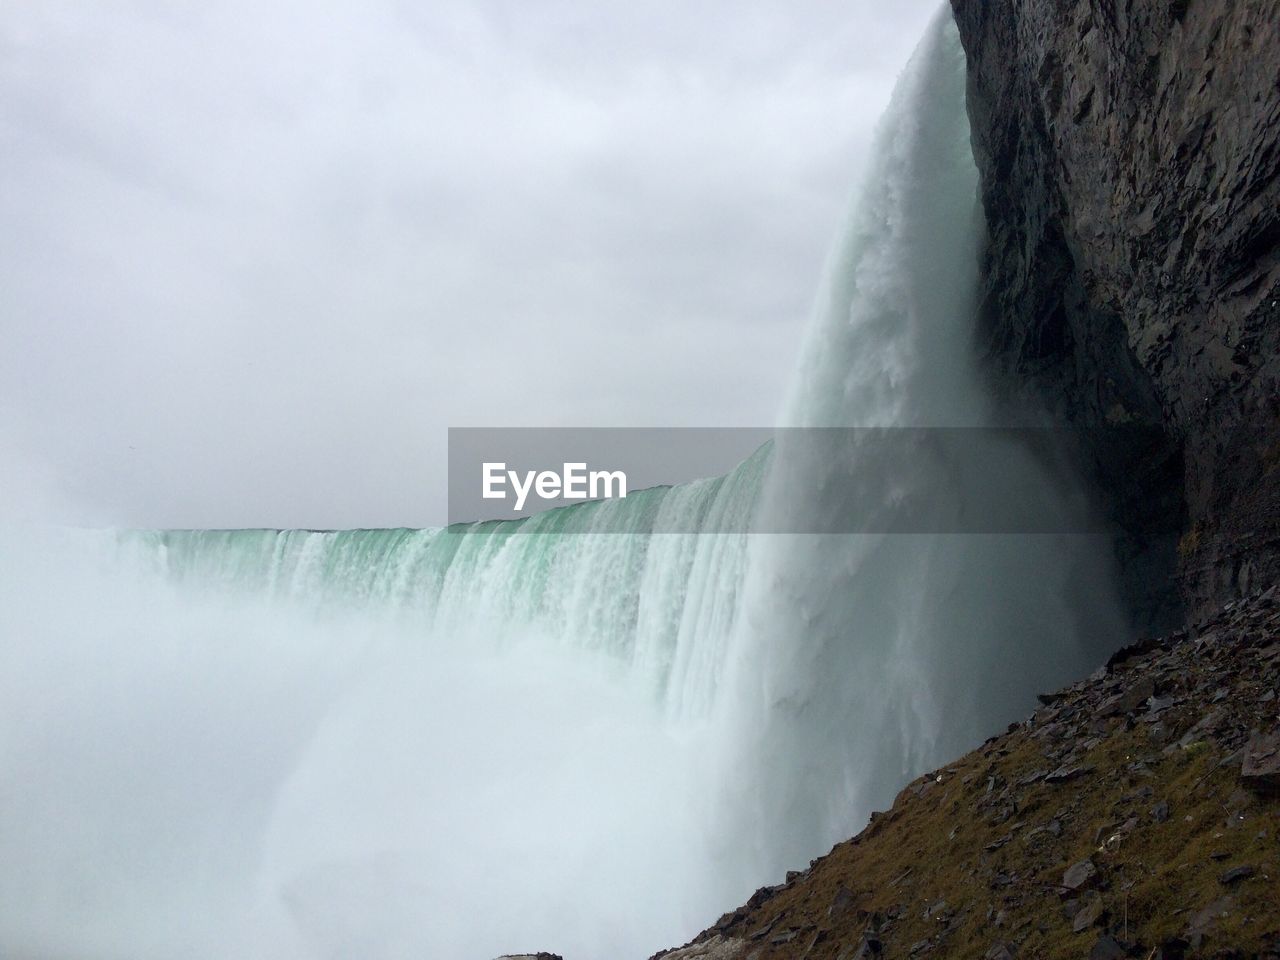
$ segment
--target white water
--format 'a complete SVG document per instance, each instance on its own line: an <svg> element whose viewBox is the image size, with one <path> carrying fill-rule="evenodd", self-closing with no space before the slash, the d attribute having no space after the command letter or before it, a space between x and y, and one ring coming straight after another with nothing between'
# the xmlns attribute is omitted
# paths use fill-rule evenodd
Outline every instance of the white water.
<svg viewBox="0 0 1280 960"><path fill-rule="evenodd" d="M739 645L731 662L732 769L750 772L757 850L775 873L800 863L891 799L907 780L968 750L1034 704L1031 695L1091 670L1122 635L1107 544L1095 535L969 534L801 534L757 537L750 544ZM1003 426L985 392L971 346L982 226L964 102L964 55L945 11L919 46L882 123L873 167L833 256L783 419L795 427L972 428L1000 469L942 459L904 443L886 448L874 431L850 432L840 456L798 432L780 431L761 505L769 529L810 529L808 517L831 517L849 509L850 481L884 499L868 506L872 530L887 527L912 494L927 498L929 515L915 528L955 529L999 503L1019 501L1059 530L1084 530L1087 511L1072 481L980 428Z"/></svg>
<svg viewBox="0 0 1280 960"><path fill-rule="evenodd" d="M1084 538L1014 536L747 536L758 510L787 519L831 504L787 498L789 471L814 468L782 438L728 477L559 512L529 522L558 532L530 536L493 524L462 535L440 531L78 533L21 531L0 547L0 752L7 773L0 799L0 953L36 957L486 958L508 950L554 949L572 960L641 957L691 935L748 894L853 831L913 773L946 759L1024 709L1034 692L1091 667L1117 630L1104 564ZM978 241L959 49L950 21L940 16L906 71L881 131L877 159L832 264L783 420L797 425L984 426L992 419L968 353ZM1015 455L1008 471L1010 488L1067 513L1076 508L1061 483ZM714 535L644 535L662 512L701 518ZM980 492L956 477L952 511ZM907 465L900 482L941 467L925 460Z"/></svg>

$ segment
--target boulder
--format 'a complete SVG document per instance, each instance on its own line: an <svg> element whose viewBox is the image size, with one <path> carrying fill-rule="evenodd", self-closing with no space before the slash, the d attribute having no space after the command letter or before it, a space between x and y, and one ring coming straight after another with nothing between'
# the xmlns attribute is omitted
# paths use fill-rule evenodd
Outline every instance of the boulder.
<svg viewBox="0 0 1280 960"><path fill-rule="evenodd" d="M1089 888L1097 881L1098 875L1097 867L1091 859L1086 859L1073 865L1064 872L1061 886L1067 891L1075 892Z"/></svg>
<svg viewBox="0 0 1280 960"><path fill-rule="evenodd" d="M709 938L669 952L658 954L660 960L739 960L748 956L747 950L748 946L747 942L736 938L727 938L716 935Z"/></svg>
<svg viewBox="0 0 1280 960"><path fill-rule="evenodd" d="M1090 929L1097 925L1104 912L1104 905L1101 896L1095 892L1082 900L1072 919L1072 933L1080 933Z"/></svg>
<svg viewBox="0 0 1280 960"><path fill-rule="evenodd" d="M1280 728L1269 733L1256 732L1247 743L1244 751L1240 775L1243 783L1255 791L1272 794L1280 792Z"/></svg>
<svg viewBox="0 0 1280 960"><path fill-rule="evenodd" d="M1119 960L1128 956L1128 951L1125 946L1111 936L1104 935L1099 938L1090 951L1089 960Z"/></svg>
<svg viewBox="0 0 1280 960"><path fill-rule="evenodd" d="M1256 871L1254 867L1249 865L1242 865L1229 869L1221 874L1219 878L1220 883L1229 886L1249 878L1253 876Z"/></svg>

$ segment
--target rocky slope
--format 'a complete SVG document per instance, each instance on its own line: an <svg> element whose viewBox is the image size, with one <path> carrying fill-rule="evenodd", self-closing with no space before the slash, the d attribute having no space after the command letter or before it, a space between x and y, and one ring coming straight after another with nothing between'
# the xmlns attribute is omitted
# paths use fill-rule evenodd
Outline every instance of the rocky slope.
<svg viewBox="0 0 1280 960"><path fill-rule="evenodd" d="M1042 696L1042 709L958 761L913 781L863 832L776 886L764 888L685 947L657 954L663 960L863 960L876 957L1096 958L1280 957L1280 587L1226 607L1187 630L1121 650L1094 675L1056 694Z"/></svg>
<svg viewBox="0 0 1280 960"><path fill-rule="evenodd" d="M1180 604L1204 610L1273 580L1280 570L1280 84L1280 0L951 0L969 65L969 108L990 238L986 260L983 344L1006 391L1033 395L1058 418L1074 426L1108 508L1122 532L1119 547L1137 623L1169 627L1181 622Z"/></svg>

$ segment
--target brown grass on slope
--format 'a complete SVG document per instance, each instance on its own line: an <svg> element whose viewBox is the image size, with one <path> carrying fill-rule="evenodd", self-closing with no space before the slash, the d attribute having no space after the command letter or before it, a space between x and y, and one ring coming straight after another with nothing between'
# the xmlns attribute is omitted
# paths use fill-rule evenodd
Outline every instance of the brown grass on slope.
<svg viewBox="0 0 1280 960"><path fill-rule="evenodd" d="M955 763L915 780L863 832L776 887L764 888L686 947L656 955L664 960L844 960L940 957L1033 958L1280 957L1280 597L1275 589L1229 606L1191 630L1123 650L1093 676L1054 695L1030 718Z"/></svg>

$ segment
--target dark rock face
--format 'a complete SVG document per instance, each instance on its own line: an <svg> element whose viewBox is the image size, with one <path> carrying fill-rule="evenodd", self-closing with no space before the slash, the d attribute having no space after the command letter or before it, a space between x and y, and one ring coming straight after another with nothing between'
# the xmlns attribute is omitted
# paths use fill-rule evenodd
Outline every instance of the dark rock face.
<svg viewBox="0 0 1280 960"><path fill-rule="evenodd" d="M969 63L969 108L988 228L981 344L1003 392L1019 404L1031 396L1072 429L1119 535L1118 550L1136 620L1143 626L1173 626L1184 602L1197 611L1246 593L1280 574L1280 80L1280 0L951 0Z"/></svg>

